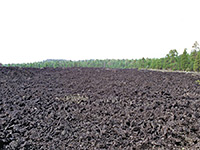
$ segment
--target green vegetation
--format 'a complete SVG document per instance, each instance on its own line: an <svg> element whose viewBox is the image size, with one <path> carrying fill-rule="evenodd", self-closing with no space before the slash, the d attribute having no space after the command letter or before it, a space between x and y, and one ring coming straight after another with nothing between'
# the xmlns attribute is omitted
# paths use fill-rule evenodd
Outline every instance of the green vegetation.
<svg viewBox="0 0 200 150"><path fill-rule="evenodd" d="M142 69L140 68L149 69L157 69L174 70L191 71L195 71L200 72L200 50L199 45L196 41L192 47L193 48L190 54L188 54L187 49L184 49L184 51L180 56L178 53L176 49L170 50L168 54L163 58L155 58L151 59L147 58L137 59L130 59L132 60L124 59L121 60L117 59L95 60L82 60L78 61L64 60L47 60L40 62L29 63L19 64L6 64L3 66L7 66L28 67L40 68L49 67L55 67L53 68L60 67L91 67L118 68L137 68Z"/></svg>
<svg viewBox="0 0 200 150"><path fill-rule="evenodd" d="M185 71L186 71L187 68L188 70L189 62L189 56L187 52L187 49L184 49L184 51L182 55L181 56L181 69Z"/></svg>
<svg viewBox="0 0 200 150"><path fill-rule="evenodd" d="M194 62L194 68L193 66L194 70L194 71L199 72L200 70L200 52L198 52L196 58Z"/></svg>
<svg viewBox="0 0 200 150"><path fill-rule="evenodd" d="M196 83L200 85L200 80L196 80Z"/></svg>

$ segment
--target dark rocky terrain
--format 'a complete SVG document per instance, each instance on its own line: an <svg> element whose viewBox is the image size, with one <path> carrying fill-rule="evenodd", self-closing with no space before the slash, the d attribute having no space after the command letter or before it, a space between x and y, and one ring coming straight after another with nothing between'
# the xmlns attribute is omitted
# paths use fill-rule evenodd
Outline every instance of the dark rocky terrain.
<svg viewBox="0 0 200 150"><path fill-rule="evenodd" d="M195 81L200 80L200 75L172 72L162 72L131 69L111 69L89 68L70 68L66 69L60 68L55 69L51 68L36 69L30 68L12 68L0 67L0 149L13 150L67 150L73 149L77 150L108 149L114 150L121 149L135 150L150 149L200 149L200 85Z"/></svg>

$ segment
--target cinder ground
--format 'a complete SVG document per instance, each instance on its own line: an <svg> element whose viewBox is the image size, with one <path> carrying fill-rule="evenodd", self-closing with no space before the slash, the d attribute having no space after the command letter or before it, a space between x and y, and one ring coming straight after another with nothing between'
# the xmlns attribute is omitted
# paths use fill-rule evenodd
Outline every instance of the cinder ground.
<svg viewBox="0 0 200 150"><path fill-rule="evenodd" d="M195 81L200 80L199 75L188 74L176 72L162 72L146 70L126 69L75 68L64 69L60 68L55 69L51 68L38 69L28 68L12 68L0 67L0 149L15 150L19 149L30 150L47 150L90 149L109 149L113 150L122 149L134 149L138 150L145 149L200 149L200 85Z"/></svg>

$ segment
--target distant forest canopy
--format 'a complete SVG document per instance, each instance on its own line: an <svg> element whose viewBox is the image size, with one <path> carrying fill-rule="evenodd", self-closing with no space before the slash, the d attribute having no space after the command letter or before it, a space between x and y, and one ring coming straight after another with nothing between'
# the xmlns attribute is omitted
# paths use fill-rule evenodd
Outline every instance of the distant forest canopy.
<svg viewBox="0 0 200 150"><path fill-rule="evenodd" d="M113 59L97 60L99 59L91 60L85 60L75 61L59 59L60 60L49 59L44 61L31 63L15 64L6 64L2 65L8 67L12 66L21 67L32 67L37 68L52 67L56 68L57 67L95 67L116 68L137 68L142 69L140 68L149 69L157 69L172 70L193 71L200 72L200 48L198 42L196 41L192 47L193 48L190 54L187 51L187 49L184 49L183 53L179 55L176 49L170 50L166 57L162 58L155 58L149 59L151 58L133 59Z"/></svg>

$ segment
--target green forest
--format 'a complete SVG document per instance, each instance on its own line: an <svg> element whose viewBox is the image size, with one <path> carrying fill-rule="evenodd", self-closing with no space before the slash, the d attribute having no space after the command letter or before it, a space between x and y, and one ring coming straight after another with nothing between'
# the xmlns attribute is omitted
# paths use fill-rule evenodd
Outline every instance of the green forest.
<svg viewBox="0 0 200 150"><path fill-rule="evenodd" d="M170 50L168 54L163 58L151 58L131 59L110 59L100 60L96 59L86 60L73 61L69 60L55 60L51 59L39 62L30 63L16 64L3 64L3 66L12 67L30 67L37 68L52 67L56 68L57 67L94 67L115 68L128 68L149 69L171 70L176 71L174 70L187 71L191 71L200 72L200 50L198 42L196 41L192 47L192 49L190 53L188 53L187 49L184 49L183 53L182 54L178 54L177 50L175 49Z"/></svg>

